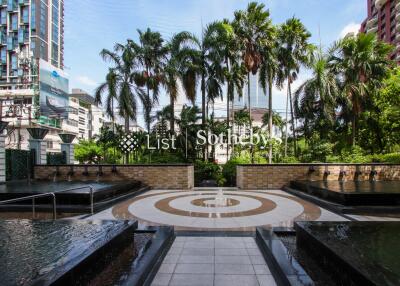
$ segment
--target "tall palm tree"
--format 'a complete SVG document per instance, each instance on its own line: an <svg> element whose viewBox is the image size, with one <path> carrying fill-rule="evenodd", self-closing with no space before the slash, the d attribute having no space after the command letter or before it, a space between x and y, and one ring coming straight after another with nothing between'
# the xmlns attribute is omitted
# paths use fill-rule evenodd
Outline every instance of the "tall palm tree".
<svg viewBox="0 0 400 286"><path fill-rule="evenodd" d="M263 60L260 68L259 79L261 85L265 93L268 87L268 110L269 114L268 119L269 147L269 163L272 164L272 147L273 125L273 87L277 79L277 76L279 72L278 57L278 49L277 32L277 28L271 24L266 31L266 37L261 52L262 58Z"/></svg>
<svg viewBox="0 0 400 286"><path fill-rule="evenodd" d="M234 13L234 17L233 26L240 43L242 43L241 50L242 48L242 58L247 71L248 93L248 106L251 118L250 78L250 73L256 75L262 63L262 51L265 41L268 40L268 35L271 30L272 25L269 10L265 10L265 5L254 2L250 2L246 10L239 10Z"/></svg>
<svg viewBox="0 0 400 286"><path fill-rule="evenodd" d="M292 83L297 79L300 69L302 65L308 65L314 48L315 47L308 42L311 36L311 35L300 20L294 17L289 19L279 27L278 38L280 48L278 52L279 63L281 72L278 77L278 81L281 86L283 85L284 81L287 81L287 101L290 107L291 120L293 136L294 150L295 156L297 153L296 124L294 116L293 103L291 87ZM287 140L288 136L286 127L285 150L285 157L287 154Z"/></svg>
<svg viewBox="0 0 400 286"><path fill-rule="evenodd" d="M137 83L146 87L146 96L142 98L146 101L143 103L146 114L146 110L150 109L150 113L155 105L158 103L160 87L162 83L162 73L168 49L164 44L164 40L159 32L154 32L149 28L145 31L138 30L139 36L139 44L132 41L130 41L131 48L136 52L137 59L141 66L142 70L141 72L135 74L134 79ZM148 125L147 130L150 134L150 126ZM153 94L149 94L151 90Z"/></svg>
<svg viewBox="0 0 400 286"><path fill-rule="evenodd" d="M393 63L390 59L390 55L393 50L393 47L377 39L374 34L367 34L361 33L356 36L349 36L334 44L330 51L329 63L340 80L340 87L342 91L342 96L347 99L342 106L342 111L351 112L352 131L352 135L351 139L353 146L357 143L358 126L357 125L359 117L366 99L373 91L382 86L382 81L388 74L389 70Z"/></svg>
<svg viewBox="0 0 400 286"><path fill-rule="evenodd" d="M323 55L320 50L315 57L315 60L312 65L312 77L303 83L296 91L294 97L294 101L296 117L304 118L304 128L306 137L310 137L312 135L308 126L311 121L314 125L312 129L320 131L320 138L324 138L323 133L326 133L326 124L333 126L335 118L335 111L337 99L339 92L336 76L328 66L327 57Z"/></svg>
<svg viewBox="0 0 400 286"><path fill-rule="evenodd" d="M135 73L137 68L137 64L135 51L131 49L129 42L127 45L116 44L114 51L103 49L100 53L101 57L112 64L106 76L106 81L97 88L95 92L95 102L101 105L104 99L103 96L106 95L105 100L106 112L114 121L115 117L114 106L114 101L116 101L119 110L118 115L125 119L125 132L129 132L129 121L136 119L137 103L136 98L144 92L137 85L132 82L132 77ZM129 159L129 154L126 154L126 163Z"/></svg>
<svg viewBox="0 0 400 286"><path fill-rule="evenodd" d="M191 101L194 106L196 95L196 77L193 76L199 68L194 64L194 60L200 55L196 47L200 46L197 38L189 32L183 31L173 36L167 45L168 51L168 58L164 68L164 73L163 84L170 98L171 113L170 120L171 132L174 133L175 121L175 108L174 108L178 93L178 81L182 82L185 90L187 99Z"/></svg>

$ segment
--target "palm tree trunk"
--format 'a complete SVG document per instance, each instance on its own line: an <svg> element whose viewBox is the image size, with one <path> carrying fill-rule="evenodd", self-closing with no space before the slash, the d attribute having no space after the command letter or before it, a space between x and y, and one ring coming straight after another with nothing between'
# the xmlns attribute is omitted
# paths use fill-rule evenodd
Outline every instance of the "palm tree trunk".
<svg viewBox="0 0 400 286"><path fill-rule="evenodd" d="M249 126L250 124L250 129L252 129L252 125L251 108L251 99L250 90L251 92L250 83L250 73L249 71L247 76L248 80L248 102L249 114L250 122Z"/></svg>
<svg viewBox="0 0 400 286"><path fill-rule="evenodd" d="M285 157L287 157L288 141L288 114L289 98L289 93L287 89L286 109L286 114L285 131L285 144L284 153Z"/></svg>
<svg viewBox="0 0 400 286"><path fill-rule="evenodd" d="M352 124L352 146L354 147L356 144L356 139L357 129L356 131L357 127L356 116L354 112L353 111Z"/></svg>
<svg viewBox="0 0 400 286"><path fill-rule="evenodd" d="M171 96L170 99L170 106L171 110L170 127L171 135L175 133L174 132L175 128L174 130L175 125L174 116L175 111L174 104L175 102L173 98Z"/></svg>
<svg viewBox="0 0 400 286"><path fill-rule="evenodd" d="M273 120L272 101L272 81L270 77L269 79L269 87L268 85L269 91L269 101L268 105L269 113L269 119L268 123L269 131L269 164L273 163L272 162L272 138Z"/></svg>
<svg viewBox="0 0 400 286"><path fill-rule="evenodd" d="M202 128L204 131L206 124L206 101L205 82L205 75L203 71L202 73L201 83L202 101ZM202 149L203 155L203 160L206 161L207 159L207 154L206 150L208 149L208 144L204 144Z"/></svg>
<svg viewBox="0 0 400 286"><path fill-rule="evenodd" d="M292 125L293 142L294 150L294 155L297 156L297 145L296 130L296 126L294 118L294 114L292 97L291 90L291 84L289 79L288 81L288 88L290 104L291 119Z"/></svg>
<svg viewBox="0 0 400 286"><path fill-rule="evenodd" d="M227 84L227 121L227 130L231 129L230 128L230 83L228 79ZM230 149L229 142L229 138L227 141L227 148L226 157L227 163L229 160L229 147ZM229 58L228 59L227 57L226 62L227 67L228 75L230 71Z"/></svg>
<svg viewBox="0 0 400 286"><path fill-rule="evenodd" d="M129 117L125 117L125 133L128 134L129 132ZM129 153L126 153L125 156L125 164L129 164Z"/></svg>

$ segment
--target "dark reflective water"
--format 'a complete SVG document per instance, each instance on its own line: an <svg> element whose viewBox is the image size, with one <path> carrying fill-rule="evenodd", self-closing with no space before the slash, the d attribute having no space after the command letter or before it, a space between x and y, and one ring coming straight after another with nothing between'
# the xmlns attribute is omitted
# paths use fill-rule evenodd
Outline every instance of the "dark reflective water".
<svg viewBox="0 0 400 286"><path fill-rule="evenodd" d="M400 285L400 223L394 222L345 222L341 223L337 222L300 222L300 226L334 252L360 272L376 285Z"/></svg>
<svg viewBox="0 0 400 286"><path fill-rule="evenodd" d="M348 181L344 182L336 181L313 181L311 182L305 182L308 186L327 189L334 192L345 193L388 193L392 194L399 193L400 195L400 181L376 181L372 182L368 181Z"/></svg>
<svg viewBox="0 0 400 286"><path fill-rule="evenodd" d="M0 221L0 274L1 280L0 285L30 285L39 279L54 280L60 275L74 266L81 260L106 243L117 233L131 224L130 222L122 221L41 221L19 220L8 220L4 221Z"/></svg>
<svg viewBox="0 0 400 286"><path fill-rule="evenodd" d="M40 193L60 192L61 191L75 188L86 187L89 185L93 187L94 191L99 190L110 187L116 185L115 183L105 182L97 182L93 181L81 182L77 181L73 182L63 181L58 182L40 181L34 181L28 184L26 181L22 181L18 182L8 182L10 183L0 185L0 193L33 193L31 194ZM73 193L89 193L89 188L73 191Z"/></svg>

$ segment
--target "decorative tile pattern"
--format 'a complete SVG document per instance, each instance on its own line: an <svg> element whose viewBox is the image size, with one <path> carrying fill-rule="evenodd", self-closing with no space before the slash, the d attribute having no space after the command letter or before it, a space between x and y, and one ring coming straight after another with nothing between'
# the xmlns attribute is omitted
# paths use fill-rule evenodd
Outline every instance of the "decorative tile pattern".
<svg viewBox="0 0 400 286"><path fill-rule="evenodd" d="M181 249L181 254L178 258L178 264L170 264L169 261L164 260L154 280L152 285L164 285L173 286L183 285L188 286L193 285L200 286L204 285L211 286L259 286L263 285L274 286L276 285L273 277L260 252L248 252L250 248L246 248L246 245L257 246L253 237L177 237L170 251L166 258L176 255L169 253L174 249ZM203 247L206 243L210 246L207 248ZM198 255L202 252L206 253Z"/></svg>

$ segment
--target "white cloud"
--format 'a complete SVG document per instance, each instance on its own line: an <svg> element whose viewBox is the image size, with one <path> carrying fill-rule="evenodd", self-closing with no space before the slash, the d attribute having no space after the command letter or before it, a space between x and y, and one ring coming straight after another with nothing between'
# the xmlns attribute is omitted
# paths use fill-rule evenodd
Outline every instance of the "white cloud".
<svg viewBox="0 0 400 286"><path fill-rule="evenodd" d="M90 87L94 87L98 86L98 83L92 79L87 76L79 76L76 78L77 82L78 82L82 84Z"/></svg>
<svg viewBox="0 0 400 286"><path fill-rule="evenodd" d="M353 22L345 26L340 33L340 38L343 38L350 33L358 34L359 31L361 26L360 24Z"/></svg>

